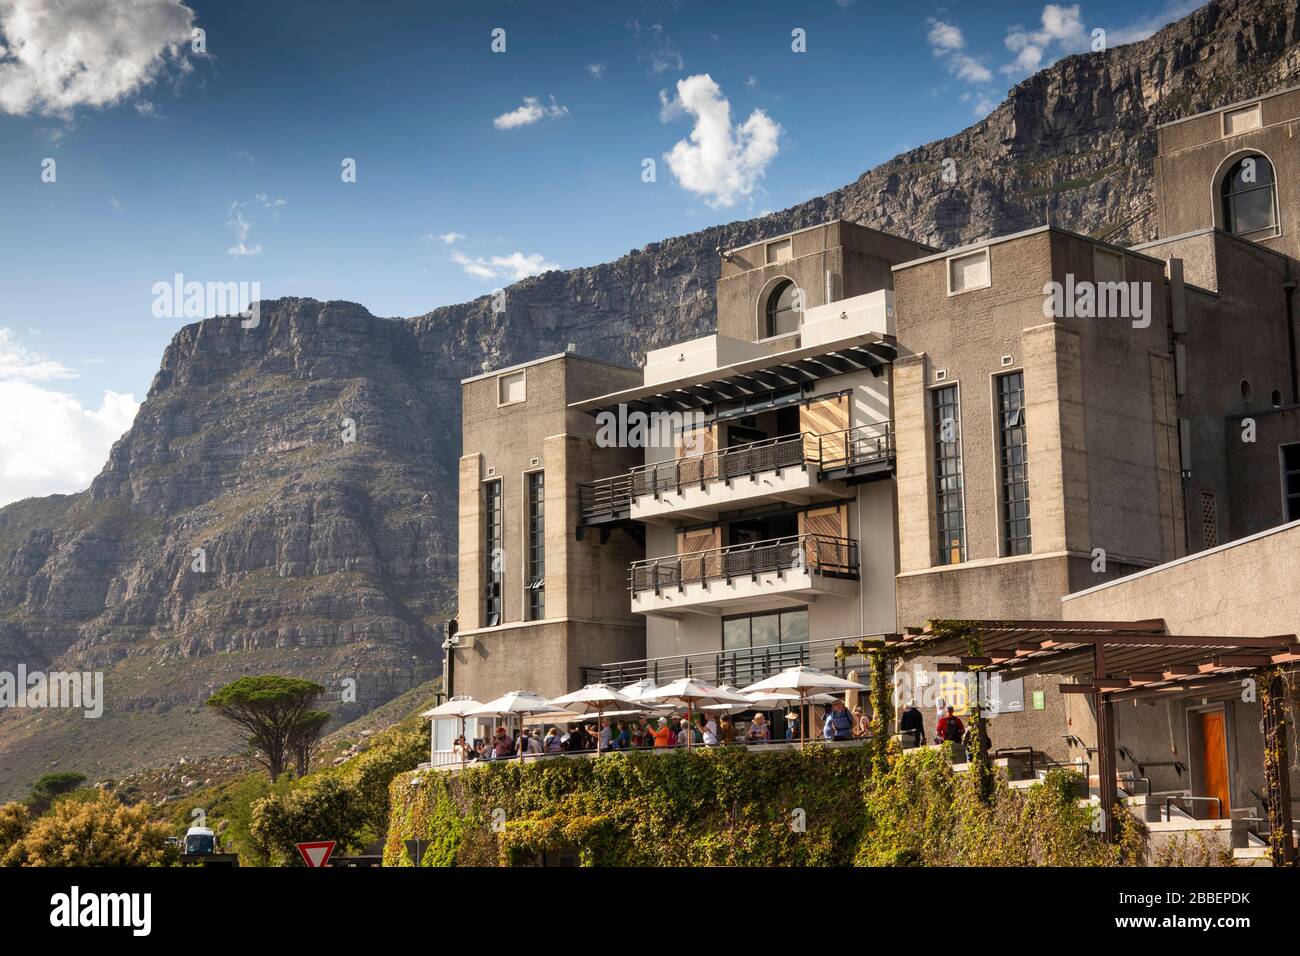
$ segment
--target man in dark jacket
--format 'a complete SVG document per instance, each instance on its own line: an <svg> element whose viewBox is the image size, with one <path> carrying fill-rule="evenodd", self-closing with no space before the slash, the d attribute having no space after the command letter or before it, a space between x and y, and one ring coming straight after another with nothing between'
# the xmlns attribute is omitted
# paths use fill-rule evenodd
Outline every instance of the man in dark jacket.
<svg viewBox="0 0 1300 956"><path fill-rule="evenodd" d="M903 739L903 747L920 747L925 738L923 714L915 706L914 701L909 700L900 714L898 722L898 728L899 732L906 735Z"/></svg>

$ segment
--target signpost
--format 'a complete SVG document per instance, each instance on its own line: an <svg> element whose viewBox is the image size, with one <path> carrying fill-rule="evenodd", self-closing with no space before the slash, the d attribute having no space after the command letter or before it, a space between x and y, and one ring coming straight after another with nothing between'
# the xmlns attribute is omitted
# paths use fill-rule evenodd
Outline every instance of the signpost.
<svg viewBox="0 0 1300 956"><path fill-rule="evenodd" d="M337 841L322 841L318 842L307 842L295 845L309 868L321 868L326 867Z"/></svg>

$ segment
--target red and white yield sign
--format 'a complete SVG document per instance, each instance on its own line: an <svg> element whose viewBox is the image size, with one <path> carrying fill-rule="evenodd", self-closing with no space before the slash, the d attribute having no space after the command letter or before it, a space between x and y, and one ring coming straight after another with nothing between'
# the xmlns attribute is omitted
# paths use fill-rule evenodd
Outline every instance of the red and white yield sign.
<svg viewBox="0 0 1300 956"><path fill-rule="evenodd" d="M321 841L319 842L308 842L295 844L308 867L315 868L326 867L337 841Z"/></svg>

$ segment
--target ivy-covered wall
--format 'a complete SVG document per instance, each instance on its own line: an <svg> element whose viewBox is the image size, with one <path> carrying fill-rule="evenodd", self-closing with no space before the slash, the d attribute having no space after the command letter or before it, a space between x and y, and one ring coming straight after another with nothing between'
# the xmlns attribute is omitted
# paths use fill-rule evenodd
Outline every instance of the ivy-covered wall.
<svg viewBox="0 0 1300 956"><path fill-rule="evenodd" d="M413 865L404 842L415 837L425 842L420 866L532 865L547 851L569 849L586 865L747 866L928 865L976 862L993 865L1105 865L1139 861L1141 839L1110 848L1090 828L1090 811L1079 806L1064 774L1028 791L1010 790L999 776L989 801L981 800L971 775L953 774L938 752L892 753L873 779L871 748L809 748L755 753L742 748L704 748L694 751L613 753L596 759L558 759L522 764L485 764L454 774L425 771L393 779L384 865Z"/></svg>

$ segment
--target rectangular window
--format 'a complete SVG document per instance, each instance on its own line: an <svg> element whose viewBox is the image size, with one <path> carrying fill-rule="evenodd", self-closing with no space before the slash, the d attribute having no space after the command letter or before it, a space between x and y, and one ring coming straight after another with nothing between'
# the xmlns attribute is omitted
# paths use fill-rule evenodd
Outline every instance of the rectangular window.
<svg viewBox="0 0 1300 956"><path fill-rule="evenodd" d="M1260 128L1262 124L1261 105L1257 103L1243 108L1227 111L1223 115L1223 136L1229 136L1236 135L1251 130Z"/></svg>
<svg viewBox="0 0 1300 956"><path fill-rule="evenodd" d="M1002 502L1003 556L1031 554L1031 543L1027 459L1027 438L1025 421L1023 372L1017 372L998 377L996 381Z"/></svg>
<svg viewBox="0 0 1300 956"><path fill-rule="evenodd" d="M502 505L502 482L498 479L483 484L484 543L485 549L484 582L484 598L485 626L491 627L499 625L502 620L502 588L504 559Z"/></svg>
<svg viewBox="0 0 1300 956"><path fill-rule="evenodd" d="M527 512L527 620L542 620L545 616L545 534L544 511L544 481L543 472L533 472L526 476Z"/></svg>
<svg viewBox="0 0 1300 956"><path fill-rule="evenodd" d="M971 253L953 257L947 260L948 276L948 290L950 295L990 286L991 278L988 248Z"/></svg>
<svg viewBox="0 0 1300 956"><path fill-rule="evenodd" d="M1300 443L1281 446L1282 460L1282 474L1284 505L1284 515L1286 522L1300 520Z"/></svg>
<svg viewBox="0 0 1300 956"><path fill-rule="evenodd" d="M1120 254L1099 248L1094 248L1094 276L1096 282L1121 282L1125 281L1124 257Z"/></svg>
<svg viewBox="0 0 1300 956"><path fill-rule="evenodd" d="M767 244L766 249L766 260L769 264L787 261L792 258L792 241L789 237L782 240L778 240Z"/></svg>
<svg viewBox="0 0 1300 956"><path fill-rule="evenodd" d="M1208 548L1216 547L1218 543L1217 524L1217 514L1216 497L1214 493L1201 492L1201 519L1202 541L1203 547Z"/></svg>
<svg viewBox="0 0 1300 956"><path fill-rule="evenodd" d="M961 437L957 385L950 385L933 390L931 394L934 442L936 513L938 537L938 565L960 564L965 559Z"/></svg>
<svg viewBox="0 0 1300 956"><path fill-rule="evenodd" d="M506 405L520 403L526 401L526 372L522 370L516 372L505 374L498 377L498 405Z"/></svg>
<svg viewBox="0 0 1300 956"><path fill-rule="evenodd" d="M722 619L722 632L724 656L718 682L741 686L803 662L808 638L808 611L806 607L793 610L776 611Z"/></svg>
<svg viewBox="0 0 1300 956"><path fill-rule="evenodd" d="M1300 518L1300 445L1282 445L1282 513L1287 522L1297 522Z"/></svg>

